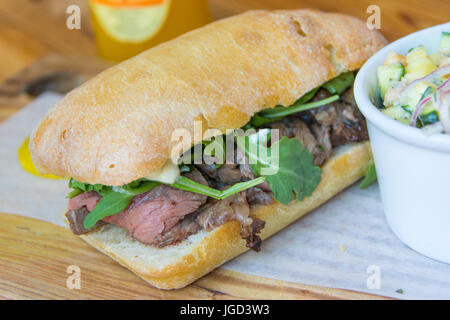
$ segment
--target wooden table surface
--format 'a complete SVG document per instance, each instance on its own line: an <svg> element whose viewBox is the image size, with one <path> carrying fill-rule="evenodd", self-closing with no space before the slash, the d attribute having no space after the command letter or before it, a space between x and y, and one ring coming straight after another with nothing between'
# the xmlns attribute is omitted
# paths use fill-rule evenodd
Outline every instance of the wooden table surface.
<svg viewBox="0 0 450 320"><path fill-rule="evenodd" d="M0 214L0 299L56 299L67 298L82 299L86 298L115 299L141 298L148 299L231 299L235 298L316 299L326 298L357 299L380 298L350 291L309 286L245 275L219 269L206 276L184 289L169 291L158 290L151 287L128 271L101 254L65 229L45 222L8 214ZM33 77L49 68L67 66L88 78L109 65L95 57L95 49L84 0L0 0L0 84L0 121L10 116L34 98L28 94L29 84ZM311 8L346 13L365 19L370 15L365 11L369 5L378 5L381 10L381 32L391 41L417 30L449 21L450 1L446 0L367 0L209 0L213 18L217 19L250 9ZM82 30L69 30L65 28L66 9L69 4L78 4L82 9ZM68 290L65 284L67 278L66 267L72 264L79 264L82 269L82 290Z"/></svg>
<svg viewBox="0 0 450 320"><path fill-rule="evenodd" d="M0 0L0 7L0 82L10 76L14 74L38 58L50 53L59 53L63 55L84 55L91 56L95 55L95 46L93 42L86 6L86 0ZM378 5L381 10L381 32L391 41L414 31L448 21L450 9L450 1L445 0L318 0L210 0L210 6L213 18L217 19L251 9L304 8L315 8L327 11L347 13L365 19L369 16L365 11L369 5ZM78 4L82 9L81 30L68 30L65 26L66 15L65 10L69 4Z"/></svg>

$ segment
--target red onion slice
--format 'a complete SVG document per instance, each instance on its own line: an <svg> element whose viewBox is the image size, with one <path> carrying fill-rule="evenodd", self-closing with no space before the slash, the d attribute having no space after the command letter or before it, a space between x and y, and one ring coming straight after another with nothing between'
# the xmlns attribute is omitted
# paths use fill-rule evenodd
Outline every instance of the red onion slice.
<svg viewBox="0 0 450 320"><path fill-rule="evenodd" d="M418 83L423 81L432 82L433 79L440 79L444 76L448 74L450 74L450 65L445 65L427 75L427 76L417 79L413 81L408 85L400 91L399 96L400 100L402 97L407 96L411 90L413 90ZM446 83L447 81L443 82Z"/></svg>
<svg viewBox="0 0 450 320"><path fill-rule="evenodd" d="M450 83L450 78L446 80L438 87L437 86L437 90L439 90L446 86Z"/></svg>
<svg viewBox="0 0 450 320"><path fill-rule="evenodd" d="M421 110L424 106L425 104L431 100L431 96L427 98L422 100L418 105L415 110L410 123L410 126L416 127L416 124L417 118Z"/></svg>
<svg viewBox="0 0 450 320"><path fill-rule="evenodd" d="M439 109L439 115L440 121L442 124L443 129L445 133L449 133L450 131L450 89L449 89L440 93L440 97L439 102L440 100Z"/></svg>

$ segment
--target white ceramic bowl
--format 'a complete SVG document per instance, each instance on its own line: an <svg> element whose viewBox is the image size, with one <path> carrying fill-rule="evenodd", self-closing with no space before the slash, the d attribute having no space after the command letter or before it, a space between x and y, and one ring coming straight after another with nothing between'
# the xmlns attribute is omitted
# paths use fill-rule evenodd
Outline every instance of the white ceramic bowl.
<svg viewBox="0 0 450 320"><path fill-rule="evenodd" d="M405 244L422 254L440 261L450 263L450 135L439 134L431 136L427 136L419 129L407 126L386 116L375 107L373 101L376 101L377 87L376 68L384 63L384 59L391 50L405 55L410 48L423 44L430 54L437 51L442 31L450 31L450 22L417 32L393 42L372 56L359 71L355 81L354 90L355 98L359 108L366 118L376 167L381 194L387 221L393 231Z"/></svg>

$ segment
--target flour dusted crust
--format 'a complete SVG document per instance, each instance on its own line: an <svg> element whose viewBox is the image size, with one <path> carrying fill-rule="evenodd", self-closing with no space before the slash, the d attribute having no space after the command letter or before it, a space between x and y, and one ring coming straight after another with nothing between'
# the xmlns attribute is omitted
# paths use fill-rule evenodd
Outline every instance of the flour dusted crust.
<svg viewBox="0 0 450 320"><path fill-rule="evenodd" d="M182 288L231 259L247 250L245 242L241 237L239 223L235 221L230 221L210 232L203 230L191 236L180 244L159 248L145 245L129 236L122 228L112 225L105 225L96 231L80 236L87 242L105 254L109 256L154 286L163 289L169 289ZM371 154L369 142L345 145L335 150L334 155L322 167L323 173L321 182L312 195L299 202L293 202L287 206L276 202L272 205L260 206L253 210L251 214L265 221L266 225L261 234L261 238L265 239L279 231L305 214L319 206L364 175L371 163Z"/></svg>
<svg viewBox="0 0 450 320"><path fill-rule="evenodd" d="M46 115L32 135L30 146L33 161L40 172L73 177L80 181L93 184L121 185L157 172L170 158L170 153L177 141L171 141L172 130L183 127L193 133L194 120L201 121L203 128L238 128L246 124L255 112L278 105L288 106L305 93L343 72L358 69L368 58L385 44L384 38L375 31L369 31L364 22L346 15L307 10L285 11L251 11L213 23L153 48L105 71L68 94Z"/></svg>

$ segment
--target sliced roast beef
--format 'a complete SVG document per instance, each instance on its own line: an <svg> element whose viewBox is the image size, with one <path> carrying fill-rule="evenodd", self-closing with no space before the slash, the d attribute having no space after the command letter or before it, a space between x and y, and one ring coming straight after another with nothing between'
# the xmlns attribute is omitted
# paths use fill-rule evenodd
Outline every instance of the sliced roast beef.
<svg viewBox="0 0 450 320"><path fill-rule="evenodd" d="M338 117L335 105L331 104L309 111L314 115L314 116L319 125L327 127L332 127L334 123L336 118Z"/></svg>
<svg viewBox="0 0 450 320"><path fill-rule="evenodd" d="M348 104L357 109L357 105L354 96L353 87L350 87L350 88L343 92L340 96L340 100L347 104Z"/></svg>
<svg viewBox="0 0 450 320"><path fill-rule="evenodd" d="M337 107L337 117L334 119L332 127L332 142L333 146L337 146L349 142L358 142L368 140L368 135L366 123L362 115L359 110L351 105L347 104L341 104L339 109Z"/></svg>
<svg viewBox="0 0 450 320"><path fill-rule="evenodd" d="M95 191L88 191L90 192L85 192L69 200L68 209L65 215L69 222L70 227L74 234L84 234L89 232L95 229L105 222L100 221L93 227L87 230L84 226L84 221L89 212L93 210L102 197Z"/></svg>
<svg viewBox="0 0 450 320"><path fill-rule="evenodd" d="M74 234L79 235L87 233L95 229L104 224L106 223L102 221L97 222L97 224L93 227L87 230L84 226L84 221L86 217L89 213L90 212L87 208L86 206L83 206L78 209L73 209L68 211L65 215L69 222L70 227Z"/></svg>
<svg viewBox="0 0 450 320"><path fill-rule="evenodd" d="M248 202L250 206L259 205L265 205L272 204L274 200L272 192L270 190L264 190L262 185L255 187L246 190L246 197Z"/></svg>
<svg viewBox="0 0 450 320"><path fill-rule="evenodd" d="M252 171L251 167L249 163L249 159L245 156L244 152L239 148L236 148L235 152L236 156L236 163L239 164L239 168L243 178L249 179L250 180L255 178L255 176Z"/></svg>
<svg viewBox="0 0 450 320"><path fill-rule="evenodd" d="M278 130L278 139L280 139L284 137L286 137L290 138L294 136L294 133L292 132L291 121L295 119L294 118L290 119L290 122L286 117L285 119L278 121L274 122L269 125L270 129L274 130ZM271 140L272 144L273 143L277 141Z"/></svg>
<svg viewBox="0 0 450 320"><path fill-rule="evenodd" d="M85 192L69 200L68 209L71 210L75 210L79 209L83 207L86 207L89 212L93 210L102 197L95 191L88 191L90 192Z"/></svg>
<svg viewBox="0 0 450 320"><path fill-rule="evenodd" d="M117 225L126 229L133 237L146 244L150 244L154 243L157 237L174 227L182 217L193 212L206 202L207 196L177 189L165 185L161 185L148 192L135 196L127 209L116 214L102 219L105 221ZM199 171L195 170L187 175L189 178L206 185L206 181Z"/></svg>
<svg viewBox="0 0 450 320"><path fill-rule="evenodd" d="M363 116L358 109L355 102L352 88L351 88L342 93L339 100L330 104L302 113L303 114L308 114L309 118L313 118L320 126L329 127L332 146L335 147L348 142L358 142L368 140L368 136L366 124ZM321 89L313 100L319 100L328 97L329 93L325 90Z"/></svg>
<svg viewBox="0 0 450 320"><path fill-rule="evenodd" d="M261 246L262 240L257 234L261 232L261 231L265 226L265 221L254 217L246 220L246 223L243 228L241 223L241 234L240 232L241 237L247 241L246 246L257 252L261 251Z"/></svg>
<svg viewBox="0 0 450 320"><path fill-rule="evenodd" d="M176 244L182 241L191 235L197 233L202 227L197 223L196 218L196 213L191 213L183 218L183 219L174 226L165 232L159 235L155 238L151 244L158 247L162 247Z"/></svg>
<svg viewBox="0 0 450 320"><path fill-rule="evenodd" d="M175 226L182 217L198 209L207 200L206 196L179 190L164 185L160 185L149 192L134 197L131 203L127 209L116 214L102 219L105 221L117 225L126 229L135 238L144 243L149 244L153 243L156 237Z"/></svg>
<svg viewBox="0 0 450 320"><path fill-rule="evenodd" d="M242 180L243 176L240 170L236 164L223 164L217 171L219 180L228 185L233 185L238 182Z"/></svg>
<svg viewBox="0 0 450 320"><path fill-rule="evenodd" d="M313 124L311 127L312 131L314 134L320 147L323 152L319 155L317 155L315 161L318 165L322 165L328 158L330 158L332 151L331 132L330 127L326 126L321 126L317 124Z"/></svg>
<svg viewBox="0 0 450 320"><path fill-rule="evenodd" d="M314 165L320 165L328 158L324 152L324 148L320 146L316 138L311 132L309 128L305 122L295 117L288 117L284 119L270 124L270 129L279 129L279 137L280 139L285 136L289 138L297 138L301 142L303 147L307 149L314 157Z"/></svg>
<svg viewBox="0 0 450 320"><path fill-rule="evenodd" d="M233 219L239 222L241 237L247 241L247 246L258 251L262 240L257 234L264 228L265 222L250 216L250 206L271 204L274 200L269 184L265 182L257 186L220 201L201 195L161 185L148 192L134 197L129 207L125 210L100 221L94 228L106 222L114 224L124 228L135 238L144 243L159 247L175 244L202 229L210 231ZM279 129L279 138L285 136L299 139L304 147L314 155L314 165L321 165L332 155L332 148L347 142L363 141L368 139L367 130L363 115L357 109L351 89L343 93L339 101L314 109L289 116L268 126L273 129ZM235 148L235 164L216 165L212 156L208 164L196 164L194 169L185 176L198 182L219 189L224 189L238 182L250 180L255 178L247 157L240 149ZM66 215L75 234L82 234L88 232L84 227L84 220L88 213L94 209L101 197L96 191L89 191L69 200L69 210ZM328 92L322 88L312 100L320 100L331 96Z"/></svg>
<svg viewBox="0 0 450 320"><path fill-rule="evenodd" d="M204 159L207 160L207 163L196 164L195 167L203 173L206 177L206 178L217 179L217 164L219 163L219 159L213 156L206 156L205 154Z"/></svg>
<svg viewBox="0 0 450 320"><path fill-rule="evenodd" d="M149 191L134 197L131 203L127 209L109 217L105 217L103 221L117 225L124 228L135 238L146 244L151 244L158 236L174 227L182 217L197 210L200 206L206 202L207 196L180 190L165 185L161 185ZM72 220L71 227L74 233L89 231L82 228L87 213L93 210L101 197L96 191L90 191L79 195L69 201L69 221ZM207 185L207 182L198 170L194 170L185 176L200 183Z"/></svg>
<svg viewBox="0 0 450 320"><path fill-rule="evenodd" d="M247 246L259 252L261 240L257 234L263 228L265 223L259 219L250 217L250 209L243 192L220 201L212 200L202 208L196 219L199 225L205 230L210 231L223 224L229 221L234 220L239 221L241 228L241 237L247 241Z"/></svg>
<svg viewBox="0 0 450 320"><path fill-rule="evenodd" d="M243 177L236 163L229 163L222 164L214 157L209 156L205 156L205 161L207 157L211 164L204 163L200 164L196 164L195 167L203 173L206 177L210 186L217 189L223 189L229 185L233 185L236 183L241 181Z"/></svg>

